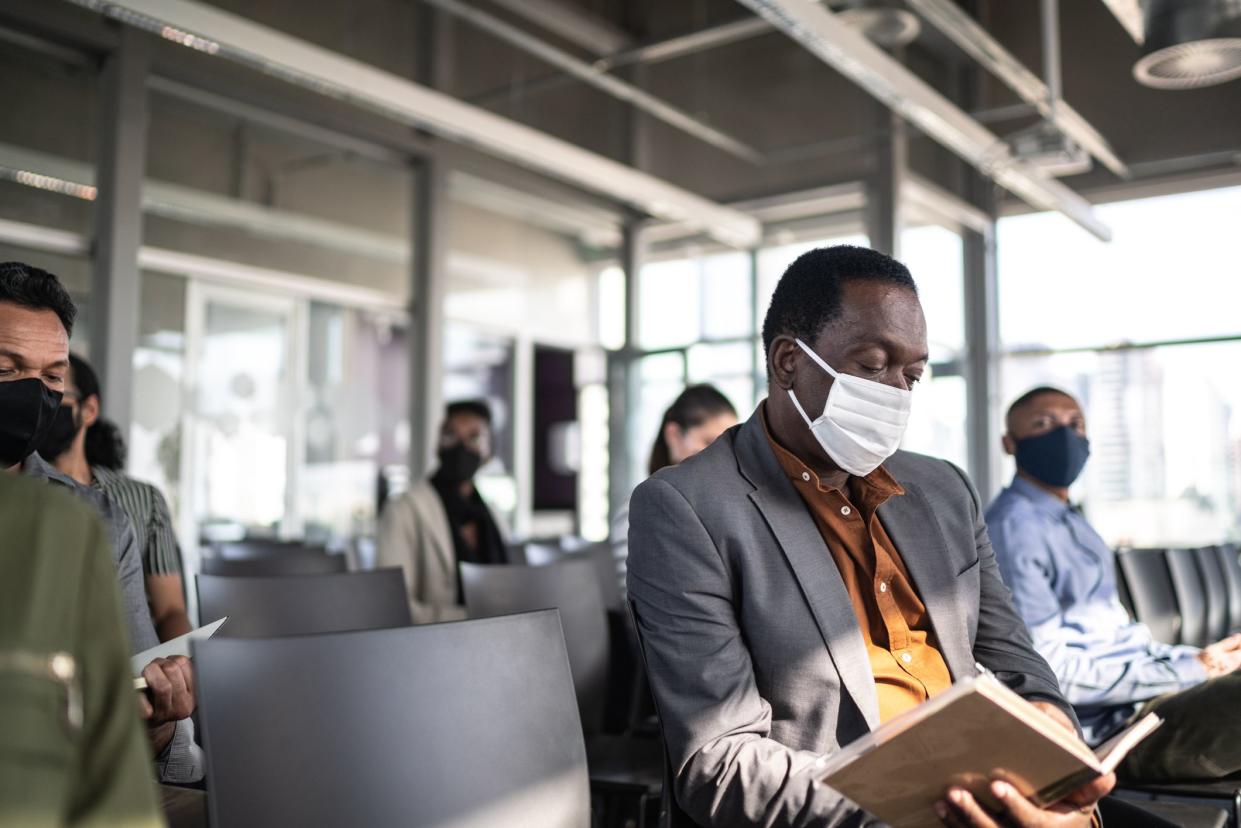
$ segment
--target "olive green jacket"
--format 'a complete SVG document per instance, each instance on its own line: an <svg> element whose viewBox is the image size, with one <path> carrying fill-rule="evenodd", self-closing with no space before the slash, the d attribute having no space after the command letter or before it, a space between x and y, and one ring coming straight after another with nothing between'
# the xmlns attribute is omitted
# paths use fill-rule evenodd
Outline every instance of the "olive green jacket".
<svg viewBox="0 0 1241 828"><path fill-rule="evenodd" d="M103 527L90 507L56 488L0 472L0 825L43 826L162 826L147 744L141 727L115 573Z"/></svg>

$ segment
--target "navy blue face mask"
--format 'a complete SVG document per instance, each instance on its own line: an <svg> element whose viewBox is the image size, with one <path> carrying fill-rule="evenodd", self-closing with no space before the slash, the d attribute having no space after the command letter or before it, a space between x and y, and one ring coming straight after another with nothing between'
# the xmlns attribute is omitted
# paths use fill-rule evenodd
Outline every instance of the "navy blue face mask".
<svg viewBox="0 0 1241 828"><path fill-rule="evenodd" d="M1067 487L1073 483L1082 471L1090 453L1089 440L1068 426L1062 426L1049 432L1017 441L1015 456L1018 468L1047 485L1057 487Z"/></svg>

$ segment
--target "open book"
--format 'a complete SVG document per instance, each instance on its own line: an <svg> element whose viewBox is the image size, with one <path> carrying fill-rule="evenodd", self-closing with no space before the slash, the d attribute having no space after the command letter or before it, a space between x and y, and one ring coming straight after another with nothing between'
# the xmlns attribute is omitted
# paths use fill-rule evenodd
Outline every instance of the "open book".
<svg viewBox="0 0 1241 828"><path fill-rule="evenodd" d="M1149 714L1092 752L1079 738L989 674L958 681L952 688L892 720L824 760L814 770L817 780L839 792L870 813L897 828L917 828L941 825L931 809L953 784L969 790L985 807L999 807L988 786L994 773L1002 770L1021 793L1041 805L1053 803L1090 781L1113 771L1126 754L1163 722L1154 714Z"/></svg>
<svg viewBox="0 0 1241 828"><path fill-rule="evenodd" d="M140 673L155 658L169 658L177 655L190 656L191 641L209 639L228 618L225 616L213 622L132 656L131 661L131 670L135 674L134 687L138 690L145 689L148 685Z"/></svg>

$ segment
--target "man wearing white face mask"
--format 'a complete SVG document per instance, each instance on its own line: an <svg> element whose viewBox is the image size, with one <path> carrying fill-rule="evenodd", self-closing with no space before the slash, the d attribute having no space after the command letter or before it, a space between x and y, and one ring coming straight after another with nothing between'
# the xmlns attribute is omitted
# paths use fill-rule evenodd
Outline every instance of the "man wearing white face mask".
<svg viewBox="0 0 1241 828"><path fill-rule="evenodd" d="M973 673L977 662L1074 731L1075 721L1050 669L1036 653L999 577L976 493L961 471L944 461L898 451L917 383L927 363L926 327L914 282L905 266L873 250L844 246L810 251L788 267L776 289L763 327L770 395L747 422L727 432L701 454L655 475L634 492L630 514L629 592L673 771L673 825L853 826L871 819L835 791L812 783L814 762ZM947 790L933 817L953 826L1088 826L1096 803L1115 781L1107 776L1043 811L997 780L996 791L1005 813L987 815L964 790Z"/></svg>

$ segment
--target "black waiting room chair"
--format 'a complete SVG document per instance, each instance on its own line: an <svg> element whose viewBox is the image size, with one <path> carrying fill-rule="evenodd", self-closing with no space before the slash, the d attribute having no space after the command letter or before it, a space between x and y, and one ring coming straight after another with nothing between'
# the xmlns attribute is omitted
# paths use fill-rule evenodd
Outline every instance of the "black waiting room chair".
<svg viewBox="0 0 1241 828"><path fill-rule="evenodd" d="M1205 642L1209 644L1224 638L1229 633L1229 597L1226 576L1216 547L1202 547L1193 550L1193 555L1199 571L1206 602Z"/></svg>
<svg viewBox="0 0 1241 828"><path fill-rule="evenodd" d="M1208 597L1200 568L1193 549L1167 549L1166 560L1181 621L1179 643L1200 647L1210 643L1208 639Z"/></svg>
<svg viewBox="0 0 1241 828"><path fill-rule="evenodd" d="M626 799L636 802L639 826L644 825L648 802L657 802L662 788L662 757L659 739L609 735L601 732L610 680L611 644L607 613L600 592L597 567L588 556L572 552L558 563L541 566L459 564L466 606L471 617L491 616L543 608L558 608L563 625L570 665L575 683L586 742L591 785L601 802Z"/></svg>
<svg viewBox="0 0 1241 828"><path fill-rule="evenodd" d="M237 577L258 576L274 576L342 573L348 570L346 556L302 549L284 551L277 555L247 558L203 557L200 563L201 573L208 575Z"/></svg>
<svg viewBox="0 0 1241 828"><path fill-rule="evenodd" d="M1154 638L1165 643L1176 644L1181 642L1181 621L1176 596L1164 549L1122 549L1117 551L1117 564L1131 600L1135 619L1149 626Z"/></svg>
<svg viewBox="0 0 1241 828"><path fill-rule="evenodd" d="M307 574L296 577L272 576L238 577L199 575L196 580L201 618L210 619L228 616L230 621L222 627L219 634L230 637L267 637L400 627L412 624L403 574L399 567L354 573Z"/></svg>
<svg viewBox="0 0 1241 828"><path fill-rule="evenodd" d="M1239 556L1237 547L1231 544L1225 544L1213 547L1219 561L1228 597L1228 629L1230 633L1241 632L1241 556Z"/></svg>
<svg viewBox="0 0 1241 828"><path fill-rule="evenodd" d="M196 644L194 653L207 766L209 823L213 826L345 826L450 825L465 828L588 828L590 811L585 752L559 620L553 611L511 617L368 631L267 639L214 639Z"/></svg>

